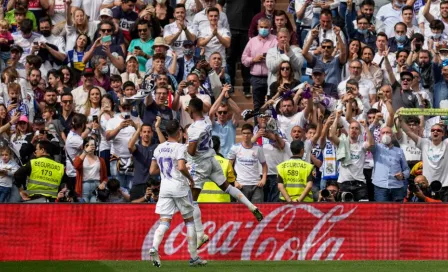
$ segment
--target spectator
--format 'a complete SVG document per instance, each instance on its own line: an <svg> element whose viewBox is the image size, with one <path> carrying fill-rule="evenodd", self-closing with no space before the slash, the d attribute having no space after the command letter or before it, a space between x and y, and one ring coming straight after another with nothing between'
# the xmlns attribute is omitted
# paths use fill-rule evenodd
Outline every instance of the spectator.
<svg viewBox="0 0 448 272"><path fill-rule="evenodd" d="M220 147L221 154L226 158L231 148L236 142L236 130L241 114L241 109L233 99L229 96L230 86L225 84L221 93L210 109L209 115L212 122L212 134L215 136L219 136L221 146Z"/></svg>
<svg viewBox="0 0 448 272"><path fill-rule="evenodd" d="M383 77L383 72L379 67L377 64L373 63L373 60L375 53L373 48L367 46L362 48L361 53L361 60L363 61L362 66L362 75L361 73L362 78L368 79L369 80L373 82L374 84L375 89L379 89L383 84L384 76Z"/></svg>
<svg viewBox="0 0 448 272"><path fill-rule="evenodd" d="M229 93L234 93L234 89L232 83L230 75L226 72L226 70L222 65L222 57L220 53L216 52L211 55L209 59L209 63L211 67L219 77L221 84L228 84L232 85L232 87ZM208 76L209 81L213 81L212 77L216 79L217 78L212 75L214 74L212 74ZM244 93L244 88L243 91Z"/></svg>
<svg viewBox="0 0 448 272"><path fill-rule="evenodd" d="M176 77L176 81L179 82L186 80L187 76L191 73L197 64L199 60L194 54L195 47L193 42L189 40L187 40L183 42L183 46L182 57L177 58L177 62L179 69L179 70ZM222 58L221 60L221 64L220 62L219 67L215 67L220 71L222 71L226 70L222 68ZM213 54L209 57L212 59L213 56L217 56L219 54ZM212 65L213 61L211 59L210 62ZM220 53L219 56L220 58Z"/></svg>
<svg viewBox="0 0 448 272"><path fill-rule="evenodd" d="M152 94L148 95L145 100L145 110L143 116L143 124L154 124L157 116L161 116L161 130L165 133L165 122L169 120L173 120L175 116L174 112L170 108L166 106L169 93L168 89L165 87L157 87L154 93L155 99ZM154 132L155 128L156 127L152 127Z"/></svg>
<svg viewBox="0 0 448 272"><path fill-rule="evenodd" d="M70 131L72 127L71 124L72 124L72 120L75 114L74 110L74 106L73 95L70 93L65 93L61 95L61 103L60 101L61 109L61 114L59 115L59 119L64 128L64 134L67 135Z"/></svg>
<svg viewBox="0 0 448 272"><path fill-rule="evenodd" d="M6 104L8 111L9 118L16 114L16 112L20 112L20 115L23 115L27 117L29 116L29 111L28 107L23 101L21 98L21 88L19 84L13 82L8 85L8 95L10 99Z"/></svg>
<svg viewBox="0 0 448 272"><path fill-rule="evenodd" d="M122 85L123 84L122 77L119 75L111 75L110 79L111 83L111 90L107 92L112 98L114 102L115 106L116 107L111 110L115 111L118 111L118 105L120 104L120 100L123 96L123 92Z"/></svg>
<svg viewBox="0 0 448 272"><path fill-rule="evenodd" d="M442 63L442 70L441 74L442 76L435 82L434 89L434 98L433 107L435 108L439 108L440 106L440 102L448 99L448 69L448 61L444 60Z"/></svg>
<svg viewBox="0 0 448 272"><path fill-rule="evenodd" d="M151 27L149 21L145 20L139 20L137 24L137 29L139 38L131 41L128 49L128 53L135 55L138 61L139 67L139 71L145 72L145 66L147 62L154 54L154 42L155 42L154 38L151 34Z"/></svg>
<svg viewBox="0 0 448 272"><path fill-rule="evenodd" d="M402 21L406 24L407 28L407 32L406 34L408 38L412 40L412 38L413 34L418 33L420 33L420 29L418 26L414 25L414 8L411 6L410 6L407 5L402 8L402 13L401 18L402 16Z"/></svg>
<svg viewBox="0 0 448 272"><path fill-rule="evenodd" d="M19 27L21 22L23 22L19 20L27 19L31 20L32 24L32 29L36 31L37 27L36 17L32 12L28 10L29 6L29 1L27 0L22 0L18 1L12 1L10 2L15 2L15 8L6 12L5 17L5 18L11 26L12 30L12 32L14 32L18 31L18 27Z"/></svg>
<svg viewBox="0 0 448 272"><path fill-rule="evenodd" d="M253 203L263 203L263 187L266 182L267 170L267 166L265 161L265 157L263 153L263 149L257 145L254 145L251 140L253 136L253 127L249 124L243 124L242 131L243 138L242 143L234 145L230 150L228 157L232 165L235 165L234 168L237 175L237 179L235 182L235 187L241 190L242 193ZM260 170L258 164L260 163L262 167L261 171L262 175L260 180Z"/></svg>
<svg viewBox="0 0 448 272"><path fill-rule="evenodd" d="M441 65L440 52L435 52L432 48L430 51L422 49L417 54L415 51L415 41L411 48L413 51L409 56L406 64L419 74L421 78L420 78L419 82L421 86L428 94L433 95L434 83L440 79L441 73Z"/></svg>
<svg viewBox="0 0 448 272"><path fill-rule="evenodd" d="M76 40L79 34L77 33L85 33L93 42L97 26L94 22L89 22L89 19L85 12L85 9L77 8L70 8L72 0L65 0L66 10L66 24L65 28L66 32L66 48L75 48L76 44ZM88 12L92 12L90 9Z"/></svg>
<svg viewBox="0 0 448 272"><path fill-rule="evenodd" d="M419 18L419 23L423 23L425 24L425 28L424 32L426 37L428 38L432 35L432 31L430 31L431 25L435 20L441 20L445 26L443 30L444 35L448 35L448 26L447 28L448 20L448 3L443 1L438 2L428 1L427 1L424 8L422 10L422 14L423 16ZM426 23L424 19L428 20L427 21ZM439 5L439 7L436 6Z"/></svg>
<svg viewBox="0 0 448 272"><path fill-rule="evenodd" d="M110 163L111 176L115 179L119 180L120 185L127 190L132 182L134 171L134 165L131 154L127 148L128 143L138 127L136 125L142 121L137 117L131 116L132 105L126 100L119 106L119 108L121 113L113 118L107 123L106 132L106 140L111 141L111 165Z"/></svg>
<svg viewBox="0 0 448 272"><path fill-rule="evenodd" d="M214 8L215 8L216 4L216 0L204 0L203 3L203 9L194 16L193 24L193 28L196 34L197 33L198 33L204 29L208 29L210 27L210 23L208 17L208 13L209 9ZM218 28L230 29L229 23L226 14L223 12L219 12L219 8L218 10Z"/></svg>
<svg viewBox="0 0 448 272"><path fill-rule="evenodd" d="M76 188L76 170L74 166L74 162L75 158L81 154L84 149L84 140L88 135L89 131L87 128L87 120L86 116L82 114L77 113L73 116L71 126L72 128L67 136L65 144L66 166L65 172L67 176L67 184L70 189L73 190Z"/></svg>
<svg viewBox="0 0 448 272"><path fill-rule="evenodd" d="M95 87L94 87L89 90L88 94L88 98L86 102L79 112L85 115L89 118L91 118L94 116L98 117L100 115L101 111L100 112L101 106L101 92L99 88Z"/></svg>
<svg viewBox="0 0 448 272"><path fill-rule="evenodd" d="M101 184L98 188L100 190L105 190L107 187L107 192L104 199L100 199L99 198L100 202L113 203L119 203L130 202L130 196L127 189L123 187L120 187L120 181L114 178L108 181L106 185L105 184Z"/></svg>
<svg viewBox="0 0 448 272"><path fill-rule="evenodd" d="M361 56L361 43L359 40L353 39L349 42L347 60L342 71L342 80L346 80L349 76L349 68L351 61L356 60L358 60Z"/></svg>
<svg viewBox="0 0 448 272"><path fill-rule="evenodd" d="M381 7L376 15L376 32L384 32L389 37L394 37L394 25L396 28L396 24L401 21L401 17L402 9L406 4L406 0L393 0L392 3L387 4ZM406 28L403 33L397 33L403 37L405 37L406 33ZM402 23L405 27L407 26L403 23Z"/></svg>
<svg viewBox="0 0 448 272"><path fill-rule="evenodd" d="M289 97L285 97L280 102L280 108L279 113L277 116L279 127L282 133L286 135L290 133L290 128L297 125L301 127L301 128L305 128L306 122L307 124L308 117L313 110L312 99L307 99L307 105L304 110L297 112L293 109L295 104L293 98ZM298 93L303 92L303 88L301 91L299 88Z"/></svg>
<svg viewBox="0 0 448 272"><path fill-rule="evenodd" d="M18 61L25 65L25 58L29 55L31 55L38 51L38 41L41 37L41 35L32 31L32 20L26 19L21 22L20 26L21 32L13 33L14 43L19 46L22 47L23 51L20 61Z"/></svg>
<svg viewBox="0 0 448 272"><path fill-rule="evenodd" d="M162 37L157 37L154 42L153 46L154 54L153 58L148 59L145 66L146 74L154 73L154 71L168 71L172 75L176 75L178 70L177 63L173 57L167 54L169 47L164 41ZM163 60L162 64L166 64L158 68L153 67L153 63L157 60Z"/></svg>
<svg viewBox="0 0 448 272"><path fill-rule="evenodd" d="M277 80L272 83L269 87L269 91L271 96L275 96L279 94L282 94L286 92L295 88L300 82L294 79L294 72L292 69L290 62L286 61L281 61L279 69L277 73Z"/></svg>
<svg viewBox="0 0 448 272"><path fill-rule="evenodd" d="M16 171L18 170L19 166L15 161L12 156L12 152L8 147L4 147L0 149L0 153L2 157L0 161L0 203L6 203L8 200L11 193L11 189L13 185L13 177Z"/></svg>
<svg viewBox="0 0 448 272"><path fill-rule="evenodd" d="M326 82L334 84L339 84L341 81L341 69L347 60L346 53L346 48L344 42L342 42L343 38L338 27L334 27L333 33L337 38L337 42L327 39L321 40L321 44L318 51L321 53L317 57L315 53L314 56L310 51L312 43L314 39L319 39L319 29L313 29L308 35L307 41L305 43L302 53L304 57L308 64L308 67L311 68L318 66L324 67L326 76ZM338 57L334 57L335 44L337 44L337 51L340 52Z"/></svg>
<svg viewBox="0 0 448 272"><path fill-rule="evenodd" d="M310 193L312 185L314 181L313 170L314 172L314 166L302 160L304 152L304 143L296 140L291 143L291 151L293 155L290 160L287 160L277 166L278 174L277 181L278 185L278 189L281 193L280 200L284 202L313 202L312 196Z"/></svg>
<svg viewBox="0 0 448 272"><path fill-rule="evenodd" d="M80 78L80 75L85 68L87 64L83 62L83 57L91 43L90 37L84 34L79 34L77 38L76 37L75 45L72 50L68 50L67 55L67 59L66 61L71 69L71 71L75 72L77 76L77 78ZM79 81L78 79L77 82Z"/></svg>
<svg viewBox="0 0 448 272"><path fill-rule="evenodd" d="M129 54L126 59L126 70L125 72L121 74L122 81L126 82L129 81L133 82L136 86L137 89L141 89L143 85L143 81L145 74L143 71L139 70L139 66L138 61L136 56Z"/></svg>
<svg viewBox="0 0 448 272"><path fill-rule="evenodd" d="M255 37L259 34L258 31L258 23L261 18L266 18L271 22L271 26L275 25L274 24L274 15L276 0L263 0L263 4L264 10L254 16L252 19L249 30L249 38L251 38Z"/></svg>
<svg viewBox="0 0 448 272"><path fill-rule="evenodd" d="M286 29L280 29L277 33L277 46L268 50L266 57L266 64L269 71L268 77L268 81L267 85L270 86L276 79L276 75L278 72L282 61L287 61L291 64L294 71L294 79L300 81L301 75L301 71L304 61L301 49L299 47L295 46L289 44L289 31ZM268 96L272 96L270 93Z"/></svg>
<svg viewBox="0 0 448 272"><path fill-rule="evenodd" d="M100 124L99 131L100 138L99 149L99 155L105 162L107 170L107 176L111 176L110 171L110 152L111 146L110 142L106 138L106 132L108 121L114 118L115 110L114 112L115 107L113 98L108 94L102 96L101 103L101 111L98 117L99 123Z"/></svg>
<svg viewBox="0 0 448 272"><path fill-rule="evenodd" d="M423 167L423 175L429 180L433 181L438 180L442 183L441 198L442 202L448 202L447 178L448 176L446 170L448 163L446 160L447 156L446 152L447 148L448 140L443 140L443 136L446 128L440 124L431 125L431 138L429 139L420 137L412 131L402 118L400 118L401 127L410 139L417 143L417 147L422 151Z"/></svg>
<svg viewBox="0 0 448 272"><path fill-rule="evenodd" d="M156 2L154 6L155 10L155 17L159 22L161 27L163 28L167 25L174 22L175 18L174 17L174 9L165 1L159 1L161 2Z"/></svg>
<svg viewBox="0 0 448 272"><path fill-rule="evenodd" d="M137 0L122 0L120 5L112 8L113 18L115 24L118 25L123 32L125 40L125 44L128 45L131 40L130 30L133 25L138 18L138 14L134 10Z"/></svg>
<svg viewBox="0 0 448 272"><path fill-rule="evenodd" d="M193 42L197 39L196 38L192 25L192 22L186 21L186 10L184 4L177 4L174 10L175 21L165 26L163 34L165 42L172 47L178 57L183 57L184 53L183 54L184 43L188 41Z"/></svg>
<svg viewBox="0 0 448 272"><path fill-rule="evenodd" d="M218 23L220 11L216 8L212 7L212 8L207 9L207 15L209 22L209 27L200 28L198 34L198 38L197 45L200 47L205 47L205 55L208 59L213 52L219 52L223 58L223 68L226 64L225 57L225 49L230 47L231 43L230 32L228 28L220 27Z"/></svg>
<svg viewBox="0 0 448 272"><path fill-rule="evenodd" d="M122 52L127 52L127 50L124 37L123 32L118 25L114 23L115 24L115 28L113 33L111 33L111 44L118 45L122 48ZM107 8L103 8L100 12L100 21L94 21L97 23L108 21L112 21L113 22L113 13L111 9ZM101 34L99 29L97 29L94 36L94 40L98 39L99 38Z"/></svg>
<svg viewBox="0 0 448 272"><path fill-rule="evenodd" d="M337 197L339 192L339 186L337 182L331 181L327 181L329 182L326 182L324 189L328 191L329 193L328 197L324 197L322 196L322 192L323 190L319 192L319 197L317 202L336 202Z"/></svg>
<svg viewBox="0 0 448 272"><path fill-rule="evenodd" d="M416 147L417 143L410 139L407 134L403 133L399 123L397 122L397 128L396 137L399 144L404 153L407 162L410 169L412 169L416 164L422 160L422 151ZM411 131L416 135L421 136L420 118L414 116L408 116L405 121Z"/></svg>
<svg viewBox="0 0 448 272"><path fill-rule="evenodd" d="M60 101L61 95L64 93L69 93L73 89L65 87L63 83L63 75L59 70L53 69L48 72L47 76L48 82L49 87L57 91L57 101L61 102Z"/></svg>
<svg viewBox="0 0 448 272"><path fill-rule="evenodd" d="M319 94L323 94L328 97L330 97L334 99L338 99L339 97L337 87L337 85L332 83L328 83L326 80L326 76L324 67L318 66L317 66L312 69L312 76L311 74L312 84L311 86L313 90L314 90Z"/></svg>
<svg viewBox="0 0 448 272"><path fill-rule="evenodd" d="M251 69L251 82L253 95L254 111L258 110L264 103L268 88L268 69L266 65L266 56L269 49L274 47L277 45L277 41L273 35L269 34L269 30L271 26L269 19L263 18L259 20L258 30L259 36L250 39L245 48L242 57L242 64ZM250 96L246 89L245 96Z"/></svg>
<svg viewBox="0 0 448 272"><path fill-rule="evenodd" d="M110 78L108 75L110 71L109 72L109 67L107 61L107 57L105 56L99 55L95 55L91 60L91 65L93 69L94 73L93 82L94 86L96 86L100 87L105 90L109 90L110 88ZM80 82L79 85L82 85L82 82Z"/></svg>
<svg viewBox="0 0 448 272"><path fill-rule="evenodd" d="M87 12L86 17L91 21L96 20L96 18L98 18L101 6L101 4L105 1L97 0L74 0L71 6L71 12L74 13L75 10L80 9L81 9ZM66 9L70 11L70 4L68 4Z"/></svg>
<svg viewBox="0 0 448 272"><path fill-rule="evenodd" d="M365 177L363 173L363 168L365 160L366 151L370 150L374 144L374 140L370 131L367 127L367 123L363 120L362 124L366 132L367 137L367 141L365 142L359 139L361 128L361 124L355 121L350 123L349 134L348 138L344 133L339 138L337 135L337 129L341 113L342 112L338 111L334 122L330 129L329 136L330 141L340 150L337 154L337 160L341 161L338 180L342 192L349 192L353 194L355 201L366 200L368 199L367 187L365 182Z"/></svg>
<svg viewBox="0 0 448 272"><path fill-rule="evenodd" d="M135 167L135 172L134 177L132 182L132 186L130 191L131 201L144 197L146 193L146 181L150 179L149 171L150 165L146 162L152 160L154 151L158 144L151 145L152 140L153 136L153 130L151 124L138 124L137 129L134 133L128 144L129 151L132 155ZM140 136L140 143L136 145L136 142ZM160 129L156 124L156 129L160 130ZM159 142L163 144L164 139Z"/></svg>
<svg viewBox="0 0 448 272"><path fill-rule="evenodd" d="M313 2L312 1L300 0L296 0L295 2L295 6L294 8L295 14L294 18L296 19L296 30L298 34L299 38L299 46L302 47L306 37L308 33L312 26L313 16L313 5L312 7Z"/></svg>
<svg viewBox="0 0 448 272"><path fill-rule="evenodd" d="M14 152L14 154L19 154L18 158L20 159L17 161L21 163L20 155L20 151L22 147L22 145L27 143L25 139L29 133L33 133L27 117L25 116L20 116L16 125L15 132L11 135L10 139L11 147Z"/></svg>
<svg viewBox="0 0 448 272"><path fill-rule="evenodd" d="M39 33L43 36L40 40L40 45L39 55L46 56L47 60L43 62L45 71L48 71L52 69L58 69L63 62L66 58L66 51L65 42L64 38L60 36L56 36L51 33L53 26L49 17L43 17L39 19ZM46 76L46 73L43 74Z"/></svg>
<svg viewBox="0 0 448 272"><path fill-rule="evenodd" d="M10 45L14 44L14 40L9 30L9 23L5 20L1 19L3 20L0 20L0 58L3 62L1 67L6 67L7 62L10 58Z"/></svg>
<svg viewBox="0 0 448 272"><path fill-rule="evenodd" d="M21 63L20 60L23 54L23 48L15 44L12 44L10 47L10 58L7 64L9 67L7 68L12 68L17 70L24 71L25 69L24 63ZM20 77L24 77L26 76L22 76Z"/></svg>
<svg viewBox="0 0 448 272"><path fill-rule="evenodd" d="M92 68L85 68L82 74L82 77L83 85L78 87L78 88L72 90L72 94L74 99L75 105L75 112L80 112L82 108L85 104L88 98L88 94L90 90L94 87L98 87L99 86L94 86L93 82L94 72ZM103 90L100 86L99 88L101 92L101 96L105 94L104 88Z"/></svg>
<svg viewBox="0 0 448 272"><path fill-rule="evenodd" d="M76 81L75 76L70 68L66 66L62 66L60 69L60 70L63 75L63 83L64 87L71 89L72 89L79 80L77 80Z"/></svg>
<svg viewBox="0 0 448 272"><path fill-rule="evenodd" d="M388 43L390 52L396 52L399 50L404 50L402 49L410 50L411 48L411 40L406 36L407 30L407 25L401 22L399 22L394 26L395 35L389 38ZM397 1L401 1L399 0L394 0Z"/></svg>
<svg viewBox="0 0 448 272"><path fill-rule="evenodd" d="M347 12L345 16L346 28L347 33L350 40L354 39L358 40L365 45L372 47L370 48L375 48L376 32L370 31L371 27L371 24L369 19L363 15L357 17L356 19L357 27L359 28L355 29L353 22L354 18L351 16L353 15L351 2L353 0L349 0L350 4L347 5Z"/></svg>
<svg viewBox="0 0 448 272"><path fill-rule="evenodd" d="M422 175L418 175L420 176L415 177L414 181L416 186L417 192L411 193L408 189L408 194L404 202L425 202L436 203L440 203L441 201L437 199L434 199L433 193L430 186L428 181L425 176Z"/></svg>
<svg viewBox="0 0 448 272"><path fill-rule="evenodd" d="M389 127L383 127L381 130L381 144L376 143L372 151L374 162L374 168L372 180L374 185L375 201L380 202L402 202L406 195L407 185L406 181L409 177L410 171L403 152L400 148L392 146L392 129Z"/></svg>
<svg viewBox="0 0 448 272"><path fill-rule="evenodd" d="M92 203L96 202L96 197L93 193L100 184L100 183L105 184L108 182L106 165L104 159L97 156L94 153L97 148L97 143L95 139L91 137L86 137L83 142L83 151L80 155L75 157L74 162L74 167L76 170L76 185L75 190L78 195L87 203Z"/></svg>
<svg viewBox="0 0 448 272"><path fill-rule="evenodd" d="M298 40L299 38L296 32L295 32L291 23L289 20L288 16L285 11L281 10L278 10L274 11L274 24L272 24L272 31L271 31L273 35L276 35L278 31L279 30L283 28L287 28L290 33L290 37L289 42L292 45L298 45Z"/></svg>

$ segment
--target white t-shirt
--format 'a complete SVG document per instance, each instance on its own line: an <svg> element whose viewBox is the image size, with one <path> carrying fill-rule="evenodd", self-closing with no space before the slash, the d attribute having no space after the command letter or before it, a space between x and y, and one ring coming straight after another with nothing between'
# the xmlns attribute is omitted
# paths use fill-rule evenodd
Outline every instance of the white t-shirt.
<svg viewBox="0 0 448 272"><path fill-rule="evenodd" d="M70 131L68 135L65 143L65 147L67 155L66 162L66 172L67 176L72 177L76 177L76 171L73 166L70 160L74 161L75 157L79 155L82 151L83 140L81 136L72 131Z"/></svg>
<svg viewBox="0 0 448 272"><path fill-rule="evenodd" d="M129 126L120 130L120 131L115 137L115 138L110 141L111 145L111 153L119 157L123 158L127 158L131 157L131 155L128 148L128 144L131 138L136 131L133 126ZM124 120L121 114L117 114L114 118L110 119L108 123L107 122L106 132L113 130L119 126ZM131 116L131 120L133 120L136 124L141 122L138 117Z"/></svg>
<svg viewBox="0 0 448 272"><path fill-rule="evenodd" d="M221 43L216 36L214 36L205 47L205 53L206 59L209 59L210 55L216 52L220 53L222 57L222 67L226 67L226 52L225 54L226 48ZM199 29L198 38L207 38L211 36L212 35L212 31L209 25L207 27ZM230 38L231 34L230 35L230 30L227 28L218 27L218 33L224 38Z"/></svg>
<svg viewBox="0 0 448 272"><path fill-rule="evenodd" d="M31 52L31 48L34 41L38 42L41 41L43 36L41 34L33 32L30 38L26 39L23 37L21 32L17 32L12 34L12 36L14 40L14 44L19 45L23 50L23 52L19 61L21 64L25 65L26 59L26 58Z"/></svg>
<svg viewBox="0 0 448 272"><path fill-rule="evenodd" d="M417 147L415 142L411 139L404 133L402 133L402 138L398 141L402 150L403 150L405 157L407 161L420 161L421 159L422 154L421 150Z"/></svg>
<svg viewBox="0 0 448 272"><path fill-rule="evenodd" d="M175 52L176 53L178 58L183 56L183 42L188 40L186 36L185 31L182 31L178 38L174 41L171 47ZM172 22L174 23L169 24L164 27L163 36L165 38L172 35L176 34L179 30L178 26L177 26L176 22ZM190 33L194 33L194 29L190 23L186 21L185 25Z"/></svg>
<svg viewBox="0 0 448 272"><path fill-rule="evenodd" d="M196 36L200 31L200 30L205 28L209 28L210 24L208 18L206 14L206 9L203 9L203 10L199 12L194 16L193 22L193 26ZM221 28L230 29L227 16L224 12L220 12L219 15L218 24L218 28Z"/></svg>
<svg viewBox="0 0 448 272"><path fill-rule="evenodd" d="M359 181L366 182L366 180L363 172L365 160L366 152L368 147L368 143L363 141L359 141L356 143L350 143L350 153L351 163L348 167L341 165L339 171L338 183L342 183L346 181L351 181L355 180Z"/></svg>
<svg viewBox="0 0 448 272"><path fill-rule="evenodd" d="M424 25L424 33L422 33L425 37L425 41L433 35L431 30L430 28L430 24L426 19L423 14L424 7L421 7L418 13L418 23L419 25L423 23ZM429 13L435 18L433 19L437 19L441 20L440 13L440 1L436 0L438 1L431 1ZM446 28L448 27L445 24L445 28L444 32L447 32Z"/></svg>
<svg viewBox="0 0 448 272"><path fill-rule="evenodd" d="M185 160L186 149L186 145L178 143L170 142L165 142L158 145L154 152L153 158L158 164L160 170L161 182L160 192L159 197L183 197L187 195L190 189L188 181L182 174L178 169L178 160Z"/></svg>
<svg viewBox="0 0 448 272"><path fill-rule="evenodd" d="M187 131L188 137L188 143L197 142L196 152L194 157L188 156L188 158L194 161L200 161L204 159L212 157L216 154L213 148L212 137L212 125L210 121L207 121L204 117L204 119L196 121L189 127Z"/></svg>
<svg viewBox="0 0 448 272"><path fill-rule="evenodd" d="M76 29L73 25L68 27L67 23L65 26L66 30L66 50L68 51L74 49L76 42L76 40L79 34L77 33ZM88 30L87 35L94 43L94 36L97 29L97 24L93 22L89 21L88 26Z"/></svg>
<svg viewBox="0 0 448 272"><path fill-rule="evenodd" d="M286 136L290 135L291 129L295 126L299 126L303 129L304 128L306 123L307 123L307 119L305 118L304 113L303 111L297 113L290 117L287 117L283 115L277 115L277 119L279 126L279 127L283 134L287 135Z"/></svg>
<svg viewBox="0 0 448 272"><path fill-rule="evenodd" d="M88 17L89 15L89 21L97 20L99 16L100 10L101 5L103 4L104 0L73 0L72 4L70 5L73 7L77 7L82 8L85 12Z"/></svg>
<svg viewBox="0 0 448 272"><path fill-rule="evenodd" d="M359 87L359 93L362 97L363 105L365 106L370 105L370 99L369 95L376 95L376 89L374 84L372 80L363 78L362 78L358 81ZM338 94L340 98L345 94L346 94L346 87L347 81L350 79L348 79L338 84ZM369 107L368 109L364 109L365 113L366 112L371 108Z"/></svg>
<svg viewBox="0 0 448 272"><path fill-rule="evenodd" d="M283 150L279 150L281 149L275 147L271 144L269 143L269 139L263 137L262 139L263 143L262 147L265 157L268 168L267 176L268 175L277 175L278 173L277 169L277 165L287 160L291 157L290 153L290 146L288 142L285 142L285 145ZM260 173L258 174L262 175L261 169L260 167Z"/></svg>
<svg viewBox="0 0 448 272"><path fill-rule="evenodd" d="M66 20L66 12L65 1L63 0L55 0L54 3L55 7L54 10L54 14L55 15L51 16L53 26L54 25L55 25Z"/></svg>
<svg viewBox="0 0 448 272"><path fill-rule="evenodd" d="M182 95L184 96L180 96L181 110L180 126L184 127L189 124L193 123L193 121L190 116L186 111L186 109L188 106L191 99L191 95ZM210 105L211 105L211 97L205 94L196 94L197 98Z"/></svg>
<svg viewBox="0 0 448 272"><path fill-rule="evenodd" d="M235 166L234 168L237 175L237 182L243 185L255 185L259 182L260 178L260 170L259 163L262 164L266 162L263 150L260 146L254 145L249 149L242 146L242 144L233 145L228 155L228 159L235 160Z"/></svg>
<svg viewBox="0 0 448 272"><path fill-rule="evenodd" d="M71 93L73 96L73 100L75 104L75 112L79 113L83 111L82 107L83 108L84 107L88 97L88 91L84 89L83 85L80 86L72 90ZM102 96L106 93L104 89L96 86L96 87L100 89L101 93L101 97Z"/></svg>
<svg viewBox="0 0 448 272"><path fill-rule="evenodd" d="M85 158L83 162L83 181L92 180L100 180L100 161L98 157L97 156L94 163L92 163L87 159L89 158Z"/></svg>
<svg viewBox="0 0 448 272"><path fill-rule="evenodd" d="M423 170L423 174L431 184L432 181L439 180L442 184L443 187L448 186L448 150L447 146L448 144L448 139L446 139L437 146L432 144L431 140L423 138L419 138L417 146L422 152Z"/></svg>
<svg viewBox="0 0 448 272"><path fill-rule="evenodd" d="M441 122L442 122L442 120L440 116L435 116L425 121L425 124L423 133L423 137L426 138L430 138L431 136L431 128L432 126Z"/></svg>
<svg viewBox="0 0 448 272"><path fill-rule="evenodd" d="M111 119L107 114L103 114L101 117L100 121L101 131L101 138L99 147L99 151L101 152L105 150L110 150L111 146L111 145L110 141L107 141L106 138L106 130L108 121Z"/></svg>
<svg viewBox="0 0 448 272"><path fill-rule="evenodd" d="M394 9L391 3L381 7L376 15L376 28L377 32L379 32L384 31L389 38L394 36L395 32L394 33L394 28L395 24L401 21L402 21L401 13L402 15L401 9L397 10Z"/></svg>

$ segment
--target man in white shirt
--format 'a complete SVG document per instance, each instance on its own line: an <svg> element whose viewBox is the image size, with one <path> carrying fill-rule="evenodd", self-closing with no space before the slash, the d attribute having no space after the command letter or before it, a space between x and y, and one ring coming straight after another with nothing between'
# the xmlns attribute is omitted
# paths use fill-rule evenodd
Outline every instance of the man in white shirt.
<svg viewBox="0 0 448 272"><path fill-rule="evenodd" d="M183 128L188 124L191 124L193 121L187 111L187 109L191 99L196 97L203 101L204 105L203 109L203 113L208 113L210 109L211 105L211 99L209 95L203 94L199 94L198 92L200 84L199 77L195 74L192 73L187 76L187 82L183 81L178 85L178 89L173 100L172 107L173 111L181 111L180 123ZM184 89L186 88L188 92L184 96Z"/></svg>
<svg viewBox="0 0 448 272"><path fill-rule="evenodd" d="M407 134L403 133L402 128L398 127L396 134L397 139L399 144L405 155L406 160L410 169L412 169L415 164L422 160L422 151L417 147L417 143L410 139ZM412 132L417 135L421 135L420 123L420 119L416 116L408 116L404 119L406 123ZM399 125L398 121L396 125Z"/></svg>
<svg viewBox="0 0 448 272"><path fill-rule="evenodd" d="M217 8L213 7L207 10L207 15L209 22L208 26L200 29L198 33L198 38L197 45L200 47L205 47L205 55L208 60L211 54L215 52L219 52L223 59L222 67L226 67L226 58L225 49L230 47L231 37L229 28L219 27L218 21L220 12Z"/></svg>
<svg viewBox="0 0 448 272"><path fill-rule="evenodd" d="M92 68L85 68L82 74L82 77L83 85L80 86L72 90L71 93L72 93L75 105L75 112L80 112L82 107L84 107L85 104L88 98L88 94L90 90L94 87L96 87L100 89L102 95L106 94L105 90L103 88L99 87L93 85L93 82L94 72Z"/></svg>
<svg viewBox="0 0 448 272"><path fill-rule="evenodd" d="M402 20L402 9L406 4L406 0L393 0L393 2L388 4L381 7L376 15L376 29L377 33L381 32L385 32L389 38L394 37L395 34L394 29L395 25Z"/></svg>
<svg viewBox="0 0 448 272"><path fill-rule="evenodd" d="M32 32L33 26L33 22L29 19L24 19L20 24L21 32L15 32L12 36L14 40L14 43L24 49L19 62L25 66L26 61L25 60L27 56L33 54L38 51L39 47L38 45L39 43L38 41L42 39L42 35L34 32Z"/></svg>
<svg viewBox="0 0 448 272"><path fill-rule="evenodd" d="M106 140L111 142L111 160L110 167L112 176L120 181L120 186L128 190L132 181L133 175L133 169L132 156L128 148L128 144L138 127L137 124L141 122L140 118L131 115L132 105L126 100L119 105L120 114L116 114L114 118L109 120L106 129ZM119 170L116 163L120 164Z"/></svg>
<svg viewBox="0 0 448 272"><path fill-rule="evenodd" d="M186 12L184 4L177 4L174 10L174 16L176 20L172 23L165 26L163 33L163 37L166 43L171 46L171 47L175 52L178 58L183 57L183 43L188 40L194 42L196 38L191 23L185 20L185 14Z"/></svg>
<svg viewBox="0 0 448 272"><path fill-rule="evenodd" d="M204 7L204 9L199 12L194 16L193 23L193 28L195 32L197 36L200 30L201 32L201 29L208 28L210 25L208 18L207 12L209 8L215 7L217 1L213 0L205 0L203 1ZM229 25L227 16L224 12L220 12L219 15L218 24L218 28L221 28L230 29L230 25Z"/></svg>
<svg viewBox="0 0 448 272"><path fill-rule="evenodd" d="M51 19L48 17L42 17L39 22L39 32L43 36L39 41L40 49L44 49L51 55L51 59L45 59L41 68L44 78L46 78L47 72L52 69L58 69L65 59L66 55L65 41L62 36L56 36L51 33L52 29Z"/></svg>
<svg viewBox="0 0 448 272"><path fill-rule="evenodd" d="M280 103L280 113L277 117L278 124L281 131L284 135L289 135L292 127L297 125L304 129L307 122L307 118L313 109L313 99L307 99L307 105L304 110L299 112L295 112L294 107L294 100L290 97L282 99Z"/></svg>

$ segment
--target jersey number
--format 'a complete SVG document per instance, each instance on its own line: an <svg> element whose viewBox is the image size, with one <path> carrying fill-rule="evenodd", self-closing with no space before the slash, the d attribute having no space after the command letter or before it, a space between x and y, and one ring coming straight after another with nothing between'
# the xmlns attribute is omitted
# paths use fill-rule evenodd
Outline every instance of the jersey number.
<svg viewBox="0 0 448 272"><path fill-rule="evenodd" d="M160 167L160 172L166 177L171 178L171 171L173 167L173 162L171 158L161 158L163 157L159 158L158 163Z"/></svg>
<svg viewBox="0 0 448 272"><path fill-rule="evenodd" d="M42 171L41 169L42 175L46 176L49 175L47 176L52 176L52 171L50 170L46 170L42 169Z"/></svg>
<svg viewBox="0 0 448 272"><path fill-rule="evenodd" d="M197 150L202 151L206 151L210 148L211 144L210 145L211 139L211 134L209 133L207 133L202 140L199 145L199 149Z"/></svg>

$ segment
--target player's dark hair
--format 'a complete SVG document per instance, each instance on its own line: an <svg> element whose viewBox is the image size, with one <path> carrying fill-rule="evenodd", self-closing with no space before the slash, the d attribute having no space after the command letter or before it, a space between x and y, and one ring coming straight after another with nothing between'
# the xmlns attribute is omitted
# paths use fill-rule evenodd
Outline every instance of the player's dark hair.
<svg viewBox="0 0 448 272"><path fill-rule="evenodd" d="M168 135L169 136L173 137L176 136L177 132L180 130L180 126L178 121L176 120L170 120L166 122L165 128Z"/></svg>
<svg viewBox="0 0 448 272"><path fill-rule="evenodd" d="M197 98L192 98L189 103L188 107L190 108L195 112L202 112L203 110L203 101L196 97Z"/></svg>

